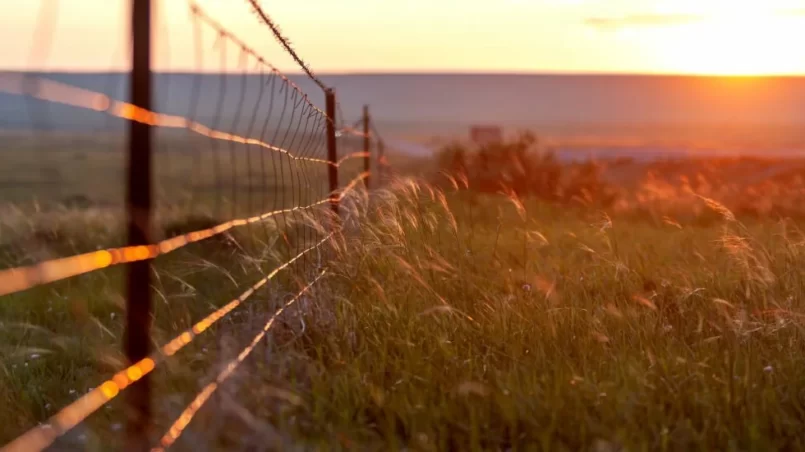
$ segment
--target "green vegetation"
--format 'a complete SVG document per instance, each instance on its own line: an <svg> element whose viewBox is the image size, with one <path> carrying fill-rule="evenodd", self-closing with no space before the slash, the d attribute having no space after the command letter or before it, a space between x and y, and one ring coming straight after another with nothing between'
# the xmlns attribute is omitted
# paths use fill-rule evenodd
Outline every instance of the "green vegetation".
<svg viewBox="0 0 805 452"><path fill-rule="evenodd" d="M424 186L409 185L393 202L376 206L374 222L348 241L349 252L336 264L329 291L339 295L332 300L320 299L319 308L333 311L336 320L320 326L313 322L304 336L287 347L287 353L295 357L294 369L276 383L300 395L304 402L293 411L302 427L290 428L296 437L317 438L320 446L338 440L343 447L387 449L406 446L416 450L504 450L511 447L550 450L617 450L620 445L629 450L767 450L800 447L803 401L802 291L803 237L791 223L741 225L729 220L709 228L616 222L531 203L524 205L494 196L451 196L447 208ZM267 417L288 432L287 416ZM249 408L262 417L273 411L257 404Z"/></svg>
<svg viewBox="0 0 805 452"><path fill-rule="evenodd" d="M604 209L614 215L652 217L658 221L669 215L708 222L716 217L700 201L702 196L713 199L738 214L763 218L805 218L805 161L796 157L786 159L743 156L701 157L637 160L627 157L597 161L592 161L579 154L578 161L559 162L553 149L526 131L513 141L486 145L473 149L461 144L446 145L439 155L438 170L464 182L472 190L487 193L512 193L570 205Z"/></svg>
<svg viewBox="0 0 805 452"><path fill-rule="evenodd" d="M360 193L344 202L344 229L324 248L281 274L231 314L154 371L155 443L194 395L260 332L268 318L328 262L328 274L281 317L256 349L196 415L174 449L317 450L800 450L805 416L805 347L802 325L805 284L805 237L797 221L737 216L712 198L692 196L688 209L710 212L709 222L642 209L632 215L608 214L594 203L555 204L507 189L505 195L464 189L461 178L442 177L446 183L400 179L367 197ZM0 334L4 358L0 364L0 442L12 439L124 366L120 346L122 327L121 269L114 268L2 298ZM160 345L239 293L328 229L321 215L290 220L238 228L224 239L200 242L156 259L154 341ZM60 449L117 450L121 445L122 400L117 399L56 444Z"/></svg>

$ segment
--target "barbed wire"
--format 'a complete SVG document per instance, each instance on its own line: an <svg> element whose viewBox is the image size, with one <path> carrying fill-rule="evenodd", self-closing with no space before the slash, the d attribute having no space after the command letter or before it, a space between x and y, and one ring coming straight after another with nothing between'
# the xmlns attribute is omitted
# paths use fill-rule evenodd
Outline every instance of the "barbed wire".
<svg viewBox="0 0 805 452"><path fill-rule="evenodd" d="M258 0L247 0L252 7L254 11L259 17L271 30L275 37L278 41L292 57L313 82L314 81L322 90L327 91L329 88L317 77L313 73L309 66L296 52L291 45L290 40L283 35L279 27L263 10L259 4Z"/></svg>
<svg viewBox="0 0 805 452"><path fill-rule="evenodd" d="M240 48L255 58L262 64L268 67L272 73L281 78L308 101L311 107L315 109L326 117L326 113L311 103L306 93L296 84L292 81L273 65L266 60L251 47L246 44L240 39L229 31L207 14L199 6L195 1L189 0L191 12L194 16L205 22L214 29L222 36L231 39ZM328 88L322 84L319 85L325 92ZM317 79L311 75L311 78Z"/></svg>
<svg viewBox="0 0 805 452"><path fill-rule="evenodd" d="M157 257L225 233L243 260L253 266L230 278L238 292L245 289L240 280L257 281L222 306L188 319L203 317L181 332L173 312L164 320L171 322L169 341L132 359L131 353L126 367L50 417L45 424L32 428L5 446L3 450L16 451L43 450L135 383L141 384L161 364L242 305L283 271L296 280L307 280L316 272L318 276L269 318L261 333L191 403L163 438L162 448L176 440L198 410L268 332L278 316L323 277L332 254L324 257L322 247L342 231L325 204L336 206L372 175L347 164L361 158L367 170L373 154L366 143L380 140L378 133L359 130L362 120L345 126L340 104L336 103L338 114L331 116L314 104L303 89L198 6L194 0L187 0L191 15L196 72L189 74L170 73L153 76L161 94L154 105L144 109L114 93L116 75L106 75L105 91L84 86L73 77L27 73L0 73L0 92L22 97L27 102L60 105L103 116L107 128L114 118L153 127L164 141L164 149L153 149L156 200L151 208L156 216L179 209L183 221L201 211L206 223L174 230L166 226L162 240L144 240L141 244L90 250L72 249L73 254L0 270L0 296L18 293L35 287L122 264L147 261L156 275L165 261ZM314 83L327 92L331 92L297 53L256 0L248 0L255 12ZM262 224L263 248L242 245L234 239L233 228ZM203 36L213 30L213 64L218 64L218 73L205 73L204 60L209 51ZM184 86L190 87L186 109L175 106ZM48 130L56 121L41 121L31 112L32 121ZM333 130L343 146L337 151L330 146ZM337 185L338 172L340 168L347 185ZM227 290L216 300L227 300L234 296ZM163 320L156 311L148 313L154 322ZM251 241L260 232L245 228ZM57 141L41 148L66 146ZM162 281L156 280L152 291L159 291ZM170 27L164 26L158 35L165 35ZM234 73L228 62L237 60ZM148 337L148 329L143 327L141 337ZM286 259L272 270L271 263ZM46 107L35 111L48 115Z"/></svg>
<svg viewBox="0 0 805 452"><path fill-rule="evenodd" d="M261 221L273 216L311 208L324 203L328 200L323 199L306 206L273 211L246 218L232 220L207 229L195 231L148 246L124 247L104 250L43 262L33 266L0 270L0 296L21 291L43 284L90 272L114 265L151 259L184 246L225 232L233 227ZM108 113L114 116L164 127L185 128L205 136L245 144L252 144L285 154L294 160L318 163L339 167L349 159L369 157L369 153L363 151L355 152L343 157L337 162L293 155L287 150L270 145L260 140L238 136L208 128L184 117L147 111L128 103L111 99L101 93L38 77L33 83L21 75L0 75L0 91L16 94L27 94L40 99ZM340 129L356 136L365 136L351 129ZM38 89L24 88L33 84L37 85Z"/></svg>

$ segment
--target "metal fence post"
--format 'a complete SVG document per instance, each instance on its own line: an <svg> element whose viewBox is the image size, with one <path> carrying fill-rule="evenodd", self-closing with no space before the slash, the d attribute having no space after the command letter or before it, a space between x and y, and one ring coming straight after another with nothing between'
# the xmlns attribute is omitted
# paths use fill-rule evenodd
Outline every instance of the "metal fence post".
<svg viewBox="0 0 805 452"><path fill-rule="evenodd" d="M339 186L338 179L338 168L336 165L338 160L336 144L336 113L336 102L335 93L331 88L326 91L326 113L328 118L327 127L327 140L328 160L330 163L328 166L328 176L331 195L331 207L337 219L339 215L339 196L336 192Z"/></svg>
<svg viewBox="0 0 805 452"><path fill-rule="evenodd" d="M151 126L133 120L129 122L127 193L128 246L148 245L150 241L152 206L152 153ZM151 294L150 287L150 260L128 263L126 289L127 302L126 327L124 338L124 347L129 363L133 364L146 357L150 351ZM130 85L131 102L139 108L151 110L152 91L151 56L151 0L133 0L131 21L133 45ZM148 430L150 423L151 408L149 377L144 376L133 384L126 393L126 400L128 413L126 450L143 451L149 448Z"/></svg>
<svg viewBox="0 0 805 452"><path fill-rule="evenodd" d="M378 165L377 163L378 178L381 182L379 183L383 184L385 169L385 144L383 140L377 137L378 143L378 150L377 157Z"/></svg>
<svg viewBox="0 0 805 452"><path fill-rule="evenodd" d="M371 166L370 141L370 125L369 106L364 104L363 109L363 129L364 135L363 139L364 163L364 171L368 173L365 179L364 178L365 188L368 190L370 186Z"/></svg>

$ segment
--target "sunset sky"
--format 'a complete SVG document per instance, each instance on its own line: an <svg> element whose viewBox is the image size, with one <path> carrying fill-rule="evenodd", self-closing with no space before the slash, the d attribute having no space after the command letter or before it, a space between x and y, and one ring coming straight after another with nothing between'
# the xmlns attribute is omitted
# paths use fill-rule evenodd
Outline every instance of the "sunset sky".
<svg viewBox="0 0 805 452"><path fill-rule="evenodd" d="M282 27L300 53L320 72L551 72L733 74L805 74L805 2L799 0L559 0L266 0L263 7ZM40 68L44 69L105 70L125 68L128 1L118 0L28 0L0 3L0 42L4 43L0 65L4 69ZM195 40L187 0L157 0L156 65L163 70L219 70L220 46L215 48L211 29L202 27L201 41ZM292 72L295 68L243 0L201 0L199 6L281 68ZM237 69L237 51L228 49L227 69ZM200 64L194 56L199 42L205 58ZM52 27L51 35L42 31Z"/></svg>

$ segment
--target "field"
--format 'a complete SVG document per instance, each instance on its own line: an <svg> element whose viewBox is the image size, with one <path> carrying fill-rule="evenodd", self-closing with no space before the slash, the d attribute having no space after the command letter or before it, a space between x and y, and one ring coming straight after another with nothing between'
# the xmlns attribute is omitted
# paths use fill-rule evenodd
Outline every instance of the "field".
<svg viewBox="0 0 805 452"><path fill-rule="evenodd" d="M7 15L9 51L0 74L0 445L2 452L57 451L590 451L805 451L805 78L799 77L791 57L794 27L805 14L783 5L719 5L652 14L639 2L509 2L488 11L470 5L399 9L332 2L297 8L257 1L189 2L83 2L72 10L57 2L29 2ZM481 124L501 129L500 137L481 145L466 133ZM679 71L698 74L750 72L758 76L661 75Z"/></svg>
<svg viewBox="0 0 805 452"><path fill-rule="evenodd" d="M799 220L735 213L710 197L689 197L683 202L693 211L709 213L709 221L634 208L627 213L580 202L559 204L513 194L485 194L463 189L462 183L401 177L370 194L352 194L344 203L344 229L318 251L307 255L154 371L155 444L191 399L249 344L275 311L325 268L326 275L278 318L274 328L198 413L175 445L175 450L749 450L800 449L805 412L803 313L805 238ZM0 442L8 442L124 367L121 345L123 326L122 269L115 267L2 298L0 305L0 341L3 345L0 379ZM155 261L153 285L155 297L153 343L163 344L214 309L227 303L275 267L325 235L332 225L324 211L277 218L180 249ZM102 204L41 212L42 217L4 217L6 266L34 259L33 251L52 256L114 244L121 221ZM56 450L115 450L122 446L123 399L118 398L56 443ZM37 233L42 223L52 232L43 251L17 241Z"/></svg>

